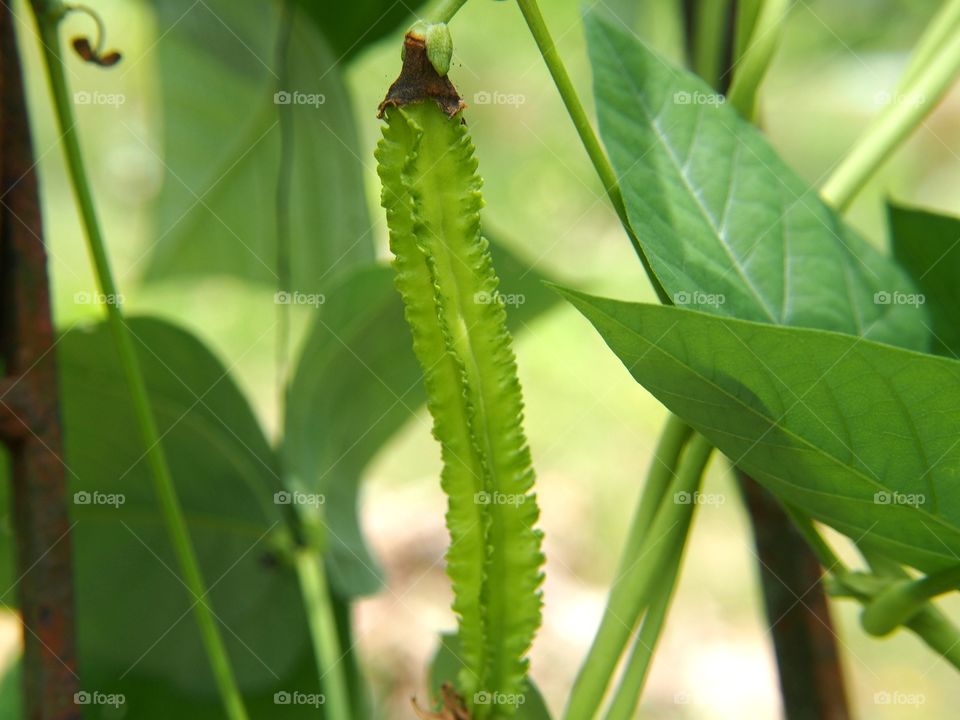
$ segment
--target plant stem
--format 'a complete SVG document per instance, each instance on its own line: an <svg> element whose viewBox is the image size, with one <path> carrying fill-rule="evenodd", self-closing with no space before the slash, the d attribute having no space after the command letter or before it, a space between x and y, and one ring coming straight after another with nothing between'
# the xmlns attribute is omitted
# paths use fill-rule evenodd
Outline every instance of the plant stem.
<svg viewBox="0 0 960 720"><path fill-rule="evenodd" d="M757 101L758 89L768 69L779 41L783 21L789 8L789 0L764 0L755 24L741 56L737 58L735 66L736 70L728 94L728 99L741 115L748 120L754 120L757 114Z"/></svg>
<svg viewBox="0 0 960 720"><path fill-rule="evenodd" d="M545 62L574 126L613 207L661 302L665 304L671 304L669 297L653 271L638 239L632 229L614 168L606 156L598 138L594 131L553 40L536 0L517 0L520 10Z"/></svg>
<svg viewBox="0 0 960 720"><path fill-rule="evenodd" d="M670 502L664 502L658 511L643 544L643 550L627 574L618 578L608 602L608 607L586 659L575 681L564 716L565 720L590 720L598 710L609 682L641 614L651 604L657 582L670 571L667 565L676 550L684 545L696 505L695 496L713 447L701 435L694 435L683 454L674 482L670 485L673 495Z"/></svg>
<svg viewBox="0 0 960 720"><path fill-rule="evenodd" d="M320 670L320 677L325 692L324 713L329 720L352 720L347 685L342 666L343 654L340 647L335 619L322 559L310 546L296 551L296 566L315 656Z"/></svg>
<svg viewBox="0 0 960 720"><path fill-rule="evenodd" d="M787 503L782 504L784 510L796 528L804 538L820 564L827 572L842 574L849 572L845 565L833 551L817 530L810 518L799 511L793 506Z"/></svg>
<svg viewBox="0 0 960 720"><path fill-rule="evenodd" d="M804 535L791 523L777 499L742 471L737 471L740 487L751 525L766 616L777 662L780 689L786 720L848 720L850 714L841 661L818 557L807 544Z"/></svg>
<svg viewBox="0 0 960 720"><path fill-rule="evenodd" d="M908 85L914 81L920 73L940 51L944 45L957 30L960 25L960 0L949 0L934 17L913 49L910 60L897 86L897 94L903 93Z"/></svg>
<svg viewBox="0 0 960 720"><path fill-rule="evenodd" d="M247 715L220 632L216 625L197 558L161 443L142 372L134 348L132 335L125 323L119 303L114 300L120 297L111 270L83 160L64 72L58 29L63 14L61 6L44 12L40 2L34 6L51 91L73 190L85 230L90 254L100 291L109 300L106 304L107 318L127 385L163 516L178 560L183 579L195 601L194 610L203 641L227 715L232 720L246 720Z"/></svg>
<svg viewBox="0 0 960 720"><path fill-rule="evenodd" d="M61 412L57 365L57 337L51 316L47 250L45 246L37 168L12 5L4 2L0 12L0 196L0 393L0 475L7 477L0 492L5 496L14 534L11 551L16 563L16 600L22 625L22 651L19 688L21 717L63 720L76 717L75 693L81 688L77 667L77 622L69 499L63 455ZM13 678L7 685L11 695L16 694ZM13 596L13 586L3 592Z"/></svg>
<svg viewBox="0 0 960 720"><path fill-rule="evenodd" d="M672 413L667 420L653 454L652 464L638 502L616 574L617 579L624 577L637 562L646 538L650 535L650 528L674 478L681 452L693 434L693 429ZM647 612L630 657L630 662L607 718L630 717L642 691L647 669L668 608L679 567L680 557L667 561L670 571L657 591ZM611 616L613 605L621 603L620 599L613 599L623 585L614 585L601 624L614 620Z"/></svg>
<svg viewBox="0 0 960 720"><path fill-rule="evenodd" d="M821 195L840 211L846 209L855 196L861 191L876 171L933 109L947 92L960 70L960 33L941 31L951 36L934 54L924 67L909 71L911 79L871 123L853 147L839 164L822 188ZM951 19L938 15L927 32L930 37L941 33L940 25L946 25Z"/></svg>
<svg viewBox="0 0 960 720"><path fill-rule="evenodd" d="M693 25L693 33L691 53L691 68L712 87L718 88L721 78L721 68L727 64L724 57L727 48L724 47L727 34L721 31L726 25L730 10L731 0L707 0L697 4Z"/></svg>
<svg viewBox="0 0 960 720"><path fill-rule="evenodd" d="M634 642L629 659L611 704L605 716L605 720L632 720L641 697L652 659L663 628L677 582L682 558L682 548L675 548L667 563L668 571L657 588L645 615L641 629Z"/></svg>
<svg viewBox="0 0 960 720"><path fill-rule="evenodd" d="M907 621L904 625L918 636L925 644L940 655L958 670L960 670L960 631L932 602ZM861 552L867 561L875 575L896 581L910 578L909 574L898 564L881 555L861 548ZM857 596L864 603L871 601L873 596Z"/></svg>
<svg viewBox="0 0 960 720"><path fill-rule="evenodd" d="M422 19L425 23L432 24L449 23L456 14L468 0L436 0L438 1L422 13Z"/></svg>
<svg viewBox="0 0 960 720"><path fill-rule="evenodd" d="M693 430L677 416L670 414L665 424L653 455L652 464L635 510L616 576L621 578L634 565L642 549L644 541L649 535L651 525L666 495L668 487L674 479L681 452L693 434Z"/></svg>
<svg viewBox="0 0 960 720"><path fill-rule="evenodd" d="M278 168L275 198L276 222L276 283L277 295L274 299L277 316L276 374L277 434L282 447L285 434L285 426L289 376L290 348L290 317L291 303L280 302L280 295L291 293L290 212L290 197L294 144L294 128L293 105L277 105L280 134L280 160ZM288 91L290 73L288 54L293 25L293 0L283 0L276 53L278 70L277 91ZM281 455L282 472L288 468L284 451Z"/></svg>

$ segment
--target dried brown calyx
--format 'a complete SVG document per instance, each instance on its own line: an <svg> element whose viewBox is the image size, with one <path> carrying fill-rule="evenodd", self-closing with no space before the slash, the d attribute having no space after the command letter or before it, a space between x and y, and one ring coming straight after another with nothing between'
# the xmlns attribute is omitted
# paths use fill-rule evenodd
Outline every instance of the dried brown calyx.
<svg viewBox="0 0 960 720"><path fill-rule="evenodd" d="M382 118L387 107L399 107L432 99L448 116L453 117L467 106L448 77L439 75L428 58L425 39L418 33L408 32L404 39L403 65L399 76L390 87L386 96L378 107L378 117Z"/></svg>
<svg viewBox="0 0 960 720"><path fill-rule="evenodd" d="M414 710L420 720L470 720L470 714L463 700L450 683L444 683L441 687L441 694L442 706L439 712L428 712L420 708L415 699L412 700Z"/></svg>

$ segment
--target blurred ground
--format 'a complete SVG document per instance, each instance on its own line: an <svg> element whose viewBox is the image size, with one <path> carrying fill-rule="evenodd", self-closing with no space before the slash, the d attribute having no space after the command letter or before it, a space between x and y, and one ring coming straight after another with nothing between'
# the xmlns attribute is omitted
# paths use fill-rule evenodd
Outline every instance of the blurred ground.
<svg viewBox="0 0 960 720"><path fill-rule="evenodd" d="M560 308L519 336L517 351L527 407L527 426L537 472L547 556L545 623L533 653L533 676L558 710L597 624L631 512L664 411L637 385L575 312ZM541 271L600 294L632 299L653 299L647 282L607 203L514 4L473 0L452 25L457 49L452 75L471 106L468 116L485 182L486 220L512 239L513 248ZM771 720L779 715L775 677L743 515L722 460L714 460L707 490L725 498L723 505L702 507L670 621L650 679L645 717ZM86 108L80 115L81 130L109 242L129 310L171 316L199 333L225 357L237 346L249 348L235 367L244 388L272 423L272 338L253 343L268 318L251 291L231 280L140 288L141 254L150 239L149 208L162 180L162 168L132 133L156 137L162 124L151 55L103 79L99 70L73 63L74 81L108 83L128 99L120 108ZM778 150L812 183L821 180L878 108L877 95L892 88L908 48L937 3L884 0L797 1L790 18L785 43L764 89L763 123ZM423 689L423 669L439 632L453 627L442 557L446 542L438 484L439 454L422 413L384 451L369 471L363 495L363 523L388 571L389 587L357 608L359 643L373 686L386 707L383 718L409 718L407 698ZM863 718L948 717L960 701L955 673L906 635L876 642L859 631L853 605L834 606L852 695ZM960 214L960 94L954 92L851 209L850 219L880 245L884 242L881 201L888 196ZM93 289L33 46L29 48L30 100L35 116L58 323L64 327L97 311L74 302L74 294ZM374 109L399 66L396 37L365 53L348 71L367 156L367 191L381 246L386 243L371 152L379 132ZM584 98L589 98L589 76L576 0L550 0L543 8ZM123 46L149 48L156 39L147 4L108 0L97 5ZM882 692L922 695L922 708L882 704ZM515 96L513 104L482 104L483 92ZM639 31L660 41L658 28L638 27ZM4 622L0 634L10 638L12 624ZM0 647L0 663L11 656Z"/></svg>

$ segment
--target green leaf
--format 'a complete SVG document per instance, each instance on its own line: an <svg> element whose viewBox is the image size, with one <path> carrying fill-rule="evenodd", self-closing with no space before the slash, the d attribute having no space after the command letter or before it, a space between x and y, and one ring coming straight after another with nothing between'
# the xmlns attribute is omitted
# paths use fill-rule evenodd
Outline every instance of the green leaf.
<svg viewBox="0 0 960 720"><path fill-rule="evenodd" d="M441 687L445 684L455 685L464 664L460 657L459 642L456 634L443 634L440 638L440 643L430 664L429 682L432 702L441 697ZM543 697L532 681L528 678L522 694L524 699L519 704L513 720L550 720L550 715Z"/></svg>
<svg viewBox="0 0 960 720"><path fill-rule="evenodd" d="M127 693L132 707L143 688L157 686L172 696L191 696L217 703L215 687L190 609L194 601L177 575L178 566L160 512L133 413L108 329L103 324L67 332L58 344L65 443L71 495L81 657L85 689ZM246 401L224 367L202 344L181 329L154 319L131 319L126 322L133 333L159 430L207 586L241 690L254 696L279 688L279 682L296 675L310 654L298 584L294 573L281 560L273 542L285 531L284 506L275 504L274 495L280 488L274 455Z"/></svg>
<svg viewBox="0 0 960 720"><path fill-rule="evenodd" d="M628 32L591 12L586 21L601 136L619 177L630 221L658 278L677 305L750 320L840 331L915 349L926 349L927 333L915 308L874 303L876 292L915 293L910 278L851 229L777 155L758 130L738 116L701 79L668 64Z"/></svg>
<svg viewBox="0 0 960 720"><path fill-rule="evenodd" d="M933 352L955 358L960 357L960 219L921 210L889 204L888 211L894 255L915 282L929 308ZM890 296L890 302L903 299Z"/></svg>
<svg viewBox="0 0 960 720"><path fill-rule="evenodd" d="M421 6L425 4L424 0L407 0L401 3L394 0L355 0L349 3L338 3L319 0L295 0L309 18L315 22L328 39L337 57L343 60L348 60L358 53L390 32L403 30L402 23L413 18L414 12ZM400 36L396 45L400 46Z"/></svg>
<svg viewBox="0 0 960 720"><path fill-rule="evenodd" d="M780 497L866 546L927 573L957 564L960 548L960 362L909 351L839 333L782 327L717 317L694 311L620 302L564 291L568 299L589 319L638 382L725 453L730 460Z"/></svg>
<svg viewBox="0 0 960 720"><path fill-rule="evenodd" d="M374 256L362 180L362 164L350 101L337 66L337 57L312 23L305 22L301 12L294 19L286 60L288 76L280 88L282 68L277 56L281 3L241 3L219 0L196 4L186 0L157 3L160 88L164 119L164 162L167 171L156 211L158 239L146 274L150 280L172 275L232 274L274 286L277 282L277 186L281 163L279 110L288 113L292 128L291 148L283 172L289 172L289 235L293 291L320 293L330 277ZM285 93L291 104L275 104L276 92Z"/></svg>
<svg viewBox="0 0 960 720"><path fill-rule="evenodd" d="M330 581L347 597L375 592L381 585L381 570L365 544L357 520L356 495L362 472L386 441L418 411L426 400L421 371L411 347L411 335L404 320L402 303L393 283L393 272L388 266L373 266L357 270L326 293L324 305L319 306L298 361L289 396L286 423L286 453L296 482L325 496ZM556 295L545 288L541 276L501 246L501 242L491 243L494 262L501 276L500 293L511 301L507 317L510 328L517 332L556 302Z"/></svg>

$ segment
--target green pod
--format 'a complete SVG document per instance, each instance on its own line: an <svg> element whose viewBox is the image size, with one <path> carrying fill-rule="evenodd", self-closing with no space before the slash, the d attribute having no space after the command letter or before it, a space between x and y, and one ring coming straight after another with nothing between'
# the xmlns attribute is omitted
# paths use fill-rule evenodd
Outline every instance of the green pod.
<svg viewBox="0 0 960 720"><path fill-rule="evenodd" d="M522 427L522 397L503 304L496 302L498 285L487 244L480 234L481 183L468 130L458 117L451 118L432 101L385 107L386 124L376 154L396 273L396 285L402 297L416 355L423 368L434 435L440 443L443 462L441 484L448 498L447 524L452 541L446 557L454 594L453 608L458 617L462 667L457 689L476 720L513 716L524 692L528 650L541 619L542 551L530 455Z"/></svg>

